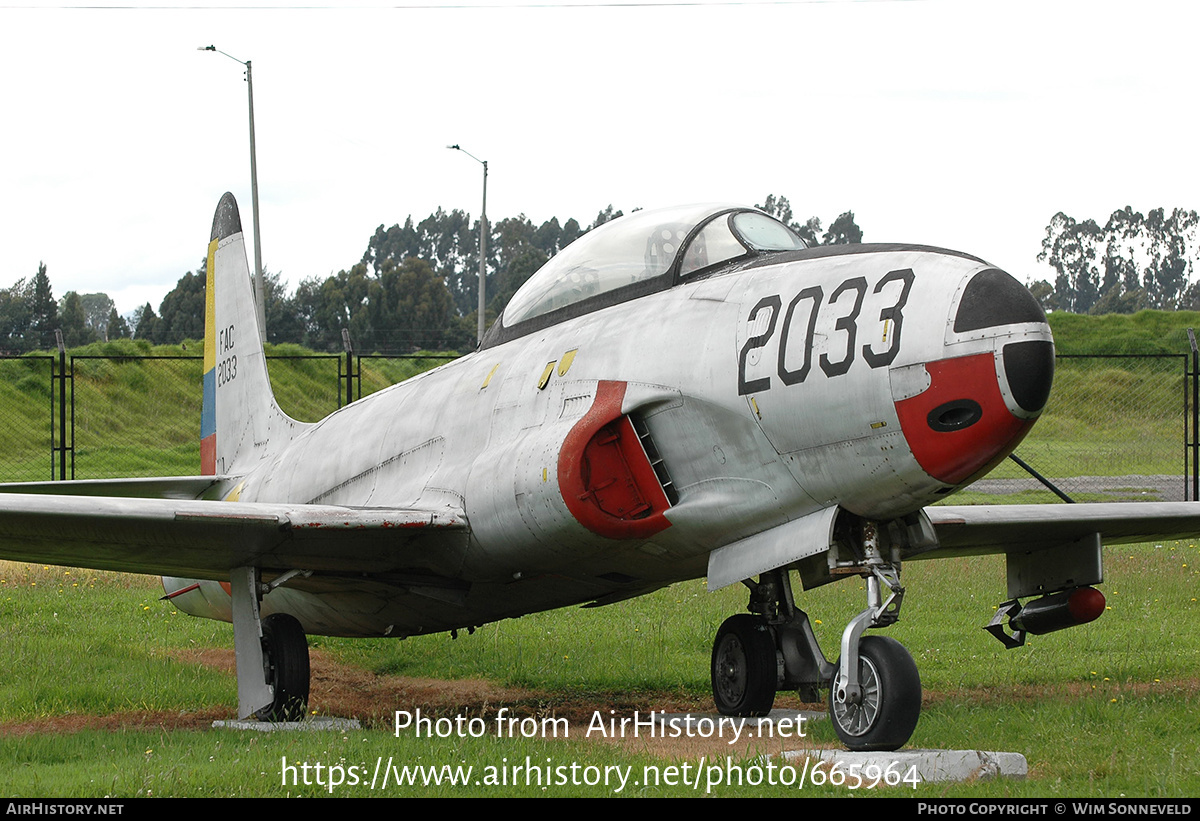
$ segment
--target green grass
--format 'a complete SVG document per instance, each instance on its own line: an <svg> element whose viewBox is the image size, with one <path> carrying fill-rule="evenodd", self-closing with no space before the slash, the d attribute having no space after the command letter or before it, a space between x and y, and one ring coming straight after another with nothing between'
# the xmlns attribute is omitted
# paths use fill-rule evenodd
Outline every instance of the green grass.
<svg viewBox="0 0 1200 821"><path fill-rule="evenodd" d="M203 344L193 341L177 346L153 346L129 339L110 343L98 343L70 351L75 369L65 405L74 408L74 478L93 478L196 474L199 470L199 438L202 362L199 358ZM5 481L49 481L58 456L51 454L52 430L61 433L59 385L51 382L51 360L57 373L57 357L37 356L0 360L0 477ZM345 369L344 357L317 355L296 345L267 346L269 374L278 404L291 417L308 422L320 420L337 409L345 381L339 382L339 368ZM362 358L362 373L355 382L355 395L366 395L444 363L446 358L432 353L428 357L406 359Z"/></svg>
<svg viewBox="0 0 1200 821"><path fill-rule="evenodd" d="M1096 316L1057 312L1047 315L1054 337L1059 354L1111 354L1130 355L1190 353L1190 345L1187 335L1187 328L1200 328L1200 312L1144 310L1130 315L1115 314Z"/></svg>
<svg viewBox="0 0 1200 821"><path fill-rule="evenodd" d="M175 661L170 650L213 645L224 638L225 626L191 618L158 601L163 592L157 578L75 569L0 562L0 632L7 662L0 669L0 722L73 713L103 714L143 709L186 709L229 704L227 677L204 668Z"/></svg>
<svg viewBox="0 0 1200 821"><path fill-rule="evenodd" d="M132 796L143 795L268 796L325 794L323 787L281 784L281 760L371 765L390 756L395 764L466 764L478 768L531 759L596 766L699 765L700 754L653 755L633 740L604 745L578 736L564 740L475 738L421 739L391 733L391 713L421 705L398 700L376 704L362 731L272 735L223 731L147 730L136 716L203 710L234 713L234 677L187 660L188 647L231 647L230 627L183 616L158 600L155 579L9 565L0 584L5 645L13 654L0 673L0 792L12 796ZM1108 613L1092 625L1031 639L1025 648L1007 651L980 629L1004 594L1003 561L997 557L910 563L904 570L908 592L901 621L887 631L911 649L921 671L926 701L910 747L1018 751L1029 759L1029 779L892 789L891 795L987 797L1179 797L1200 794L1200 637L1190 628L1200 614L1196 598L1200 550L1193 541L1106 549ZM402 641L313 638L314 647L344 663L386 675L445 679L468 678L527 688L534 694L512 707L550 715L570 701L600 711L705 697L713 631L725 617L744 608L745 593L736 588L709 594L697 580L605 608L561 610L485 626L469 637L427 636ZM840 629L864 604L858 579L799 594L826 651L834 655ZM607 795L607 788L442 787L383 792L408 795ZM112 713L114 731L12 733L24 723ZM721 796L795 795L793 788L761 786L714 790ZM837 745L828 721L809 725L811 744ZM441 716L495 710L497 704L434 707ZM654 795L695 795L692 789L659 787L638 792ZM805 794L848 795L848 788L809 788ZM363 787L345 786L339 795L379 795Z"/></svg>

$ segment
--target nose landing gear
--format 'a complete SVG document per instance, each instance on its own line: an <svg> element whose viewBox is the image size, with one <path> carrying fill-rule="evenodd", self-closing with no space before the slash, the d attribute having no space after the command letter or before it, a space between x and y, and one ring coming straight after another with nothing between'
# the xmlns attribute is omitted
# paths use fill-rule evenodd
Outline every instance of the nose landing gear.
<svg viewBox="0 0 1200 821"><path fill-rule="evenodd" d="M760 576L759 582L744 581L751 593L748 613L732 616L721 625L714 642L711 671L714 700L721 714L735 716L761 716L769 713L778 689L796 689L806 701L818 701L818 690L829 687L828 710L839 738L852 751L884 751L898 749L909 740L920 716L921 681L914 660L899 642L884 636L862 636L867 627L885 627L897 621L904 590L899 581L899 563L886 561L880 552L875 525L866 522L853 559L838 556L836 550L830 553L831 574L865 576L869 605L848 623L841 638L841 659L834 665L823 656L806 614L794 606L787 570L773 570Z"/></svg>

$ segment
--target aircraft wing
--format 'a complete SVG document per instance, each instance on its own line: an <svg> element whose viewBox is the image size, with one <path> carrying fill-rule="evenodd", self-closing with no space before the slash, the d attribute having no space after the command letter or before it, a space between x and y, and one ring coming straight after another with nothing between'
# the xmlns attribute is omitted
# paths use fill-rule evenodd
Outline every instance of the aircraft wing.
<svg viewBox="0 0 1200 821"><path fill-rule="evenodd" d="M355 508L307 504L222 502L199 500L0 493L0 559L202 579L228 580L232 567L254 566L269 570L298 569L332 573L451 572L465 553L470 528L461 508L416 509Z"/></svg>
<svg viewBox="0 0 1200 821"><path fill-rule="evenodd" d="M930 558L1037 550L1068 544L1098 533L1104 544L1138 543L1158 539L1184 538L1200 535L1200 503L1193 502L1099 503L1018 505L941 506L925 507L925 512L934 528L939 546L911 558Z"/></svg>

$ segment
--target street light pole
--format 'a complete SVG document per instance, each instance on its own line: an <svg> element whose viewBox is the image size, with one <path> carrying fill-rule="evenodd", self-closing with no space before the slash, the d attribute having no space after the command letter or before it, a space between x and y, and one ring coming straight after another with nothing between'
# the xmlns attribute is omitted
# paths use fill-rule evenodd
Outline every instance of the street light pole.
<svg viewBox="0 0 1200 821"><path fill-rule="evenodd" d="M483 168L483 194L479 244L480 252L478 283L478 304L477 313L478 319L477 326L478 344L482 344L485 331L485 290L487 221L486 210L487 188L488 164L486 160L481 160L463 149L457 144L447 146L447 148L460 151L480 163Z"/></svg>
<svg viewBox="0 0 1200 821"><path fill-rule="evenodd" d="M246 70L246 79L248 86L250 158L251 172L252 216L254 236L255 276L254 287L260 337L260 341L265 342L265 294L261 255L258 188L257 177L253 93L251 61L242 61L210 45L197 48L202 51L210 51L222 54L244 66Z"/></svg>

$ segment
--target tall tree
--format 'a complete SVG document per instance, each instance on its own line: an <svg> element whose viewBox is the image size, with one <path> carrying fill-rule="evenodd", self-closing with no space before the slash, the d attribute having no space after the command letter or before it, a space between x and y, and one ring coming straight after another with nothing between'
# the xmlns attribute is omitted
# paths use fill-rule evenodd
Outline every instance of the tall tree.
<svg viewBox="0 0 1200 821"><path fill-rule="evenodd" d="M286 283L282 281L279 273L264 271L264 290L266 333L267 341L274 344L285 343L302 343L304 335L304 324L296 297L288 295Z"/></svg>
<svg viewBox="0 0 1200 821"><path fill-rule="evenodd" d="M186 339L204 339L204 323L206 272L207 260L195 273L187 272L178 280L176 285L163 299L160 305L153 341L162 344L176 344Z"/></svg>
<svg viewBox="0 0 1200 821"><path fill-rule="evenodd" d="M1051 220L1042 243L1042 250L1037 257L1038 261L1048 262L1056 271L1055 296L1059 309L1079 313L1087 313L1100 297L1100 285L1098 263L1103 242L1102 231L1093 219L1079 222L1059 211Z"/></svg>
<svg viewBox="0 0 1200 821"><path fill-rule="evenodd" d="M315 278L305 279L297 288L296 303L304 325L305 344L317 350L338 351L342 349L341 329L349 329L356 344L362 350L369 350L373 342L367 310L369 277L366 264L360 263L347 270L343 270L322 280Z"/></svg>
<svg viewBox="0 0 1200 821"><path fill-rule="evenodd" d="M40 262L38 271L34 279L31 309L30 331L32 348L42 350L50 350L56 347L55 331L59 325L57 304L53 297L51 286L45 264Z"/></svg>
<svg viewBox="0 0 1200 821"><path fill-rule="evenodd" d="M372 326L371 330L378 348L392 350L440 349L461 346L463 340L454 338L457 318L453 299L443 280L428 262L410 257L399 266L388 262L378 278L370 285L368 303Z"/></svg>
<svg viewBox="0 0 1200 821"><path fill-rule="evenodd" d="M853 211L847 211L838 216L829 227L823 236L822 245L857 244L862 242L863 234L862 230L855 222Z"/></svg>
<svg viewBox="0 0 1200 821"><path fill-rule="evenodd" d="M87 325L87 318L80 295L74 291L70 291L64 296L62 309L59 319L65 345L69 347L77 347L87 344L96 340L96 336Z"/></svg>
<svg viewBox="0 0 1200 821"><path fill-rule="evenodd" d="M106 325L105 340L110 341L124 338L128 338L132 335L131 330L126 320L118 314L114 306L110 311Z"/></svg>
<svg viewBox="0 0 1200 821"><path fill-rule="evenodd" d="M31 349L32 343L29 330L32 317L33 283L27 279L21 279L8 289L0 289L0 348L7 352L21 353Z"/></svg>
<svg viewBox="0 0 1200 821"><path fill-rule="evenodd" d="M153 310L149 302L147 302L137 315L137 318L133 328L133 338L141 340L145 340L153 342L158 331L159 319Z"/></svg>
<svg viewBox="0 0 1200 821"><path fill-rule="evenodd" d="M86 320L85 324L92 333L95 339L105 339L110 312L114 309L116 303L105 293L79 294Z"/></svg>

